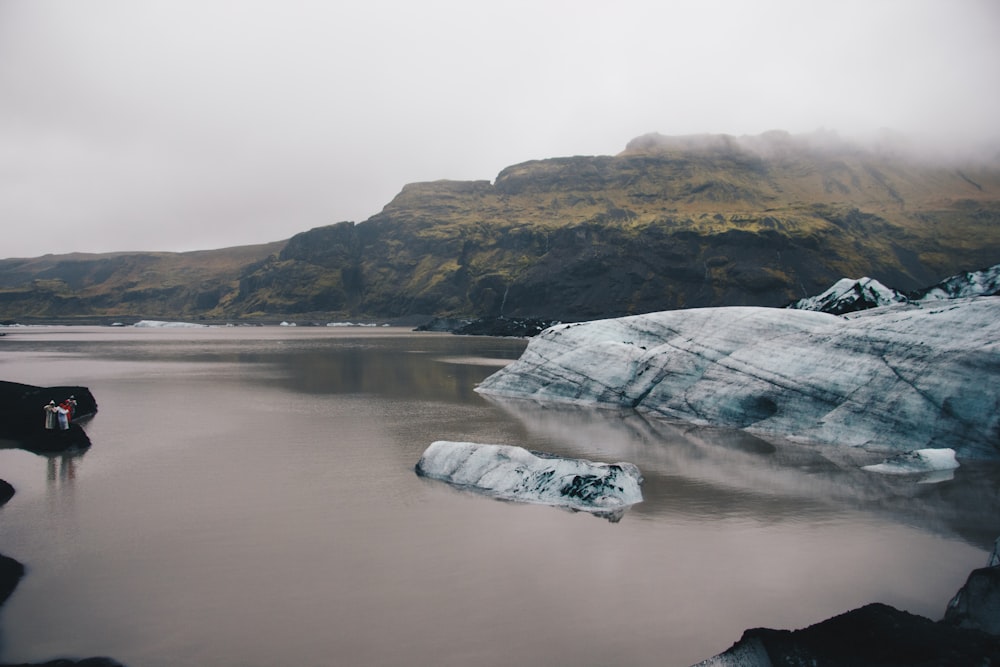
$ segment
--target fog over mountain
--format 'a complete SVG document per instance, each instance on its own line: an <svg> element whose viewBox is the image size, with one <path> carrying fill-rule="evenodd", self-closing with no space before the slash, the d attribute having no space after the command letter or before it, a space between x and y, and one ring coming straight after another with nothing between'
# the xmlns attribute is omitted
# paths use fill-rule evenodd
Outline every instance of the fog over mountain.
<svg viewBox="0 0 1000 667"><path fill-rule="evenodd" d="M557 156L617 154L629 139L653 132L673 136L724 134L737 137L779 130L870 140L951 157L964 150L994 156L1000 112L1000 6L990 0L803 3L786 0L697 2L516 0L499 5L446 0L357 2L180 0L62 2L58 0L2 0L0 8L0 209L4 227L0 258L41 256L46 253L211 249L283 240L307 229L344 220L361 221L380 211L406 184L440 179L491 180L509 164Z"/></svg>

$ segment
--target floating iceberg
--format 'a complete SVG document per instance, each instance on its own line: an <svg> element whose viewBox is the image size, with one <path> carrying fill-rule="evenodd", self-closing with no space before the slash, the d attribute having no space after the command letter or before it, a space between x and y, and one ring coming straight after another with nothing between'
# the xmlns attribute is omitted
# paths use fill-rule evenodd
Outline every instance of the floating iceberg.
<svg viewBox="0 0 1000 667"><path fill-rule="evenodd" d="M863 466L862 469L871 472L894 475L927 474L932 474L923 480L931 482L944 481L952 478L952 471L959 467L954 450L949 448L928 448L905 453L892 457L881 463Z"/></svg>
<svg viewBox="0 0 1000 667"><path fill-rule="evenodd" d="M442 481L499 499L556 506L591 513L615 521L619 520L629 506L642 501L641 489L642 475L634 464L622 462L612 464L551 456L514 446L445 441L435 441L423 453L415 468L418 475Z"/></svg>
<svg viewBox="0 0 1000 667"><path fill-rule="evenodd" d="M203 328L209 325L185 322L171 321L142 320L137 322L131 326L138 328Z"/></svg>
<svg viewBox="0 0 1000 667"><path fill-rule="evenodd" d="M867 310L851 319L814 311L749 307L708 308L672 311L551 327L531 340L520 359L482 381L476 390L487 395L583 405L633 408L647 414L697 424L743 429L758 435L797 439L818 444L859 446L903 452L930 447L954 449L959 457L1000 459L1000 298L987 296L919 306L897 305Z"/></svg>

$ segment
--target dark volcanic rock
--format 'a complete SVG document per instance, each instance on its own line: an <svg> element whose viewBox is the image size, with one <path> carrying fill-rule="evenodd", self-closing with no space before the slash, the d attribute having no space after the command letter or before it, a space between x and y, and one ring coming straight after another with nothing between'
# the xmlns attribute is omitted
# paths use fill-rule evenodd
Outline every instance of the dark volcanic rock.
<svg viewBox="0 0 1000 667"><path fill-rule="evenodd" d="M0 667L124 667L122 663L107 657L94 657L77 660L71 659L57 659L41 663L30 663L0 664Z"/></svg>
<svg viewBox="0 0 1000 667"><path fill-rule="evenodd" d="M4 480L0 479L0 506L2 506L12 498L15 492L14 487Z"/></svg>
<svg viewBox="0 0 1000 667"><path fill-rule="evenodd" d="M965 584L950 602L944 617L945 623L961 628L980 630L1000 637L1000 564L971 571Z"/></svg>
<svg viewBox="0 0 1000 667"><path fill-rule="evenodd" d="M800 630L753 629L746 631L740 641L724 653L700 664L718 667L749 667L777 665L792 667L884 667L895 665L913 667L968 667L1000 664L1000 638L979 631L959 628L876 603L854 610Z"/></svg>
<svg viewBox="0 0 1000 667"><path fill-rule="evenodd" d="M90 440L78 423L94 416L97 411L97 402L88 388L79 386L39 387L0 380L0 438L7 438L15 441L23 448L38 452L55 452L75 448L85 448L90 446ZM45 417L44 406L52 401L57 404L72 396L77 402L75 414L69 430L48 430L44 428Z"/></svg>
<svg viewBox="0 0 1000 667"><path fill-rule="evenodd" d="M24 565L12 558L6 556L0 555L0 605L2 605L14 590L25 572Z"/></svg>

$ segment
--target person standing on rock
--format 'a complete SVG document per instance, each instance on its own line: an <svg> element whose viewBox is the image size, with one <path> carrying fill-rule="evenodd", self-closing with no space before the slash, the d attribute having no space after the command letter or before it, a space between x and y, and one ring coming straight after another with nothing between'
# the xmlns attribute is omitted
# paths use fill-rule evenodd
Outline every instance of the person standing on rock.
<svg viewBox="0 0 1000 667"><path fill-rule="evenodd" d="M58 408L52 400L48 404L44 406L45 416L45 430L55 430L59 425Z"/></svg>
<svg viewBox="0 0 1000 667"><path fill-rule="evenodd" d="M55 406L56 415L57 413L59 430L69 430L69 417L70 413L69 409L60 404L61 405Z"/></svg>
<svg viewBox="0 0 1000 667"><path fill-rule="evenodd" d="M59 406L67 411L67 415L68 421L72 421L75 415L75 411L77 403L74 396L71 396L63 401Z"/></svg>

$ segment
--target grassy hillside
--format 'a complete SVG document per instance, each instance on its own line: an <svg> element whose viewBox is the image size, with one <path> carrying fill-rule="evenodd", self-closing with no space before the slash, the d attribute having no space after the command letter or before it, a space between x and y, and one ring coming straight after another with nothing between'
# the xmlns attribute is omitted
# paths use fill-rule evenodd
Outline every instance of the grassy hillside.
<svg viewBox="0 0 1000 667"><path fill-rule="evenodd" d="M839 277L871 276L904 290L929 284L955 272L994 264L1000 254L1000 169L995 165L940 165L838 144L817 146L808 139L773 134L739 141L726 137L665 138L653 135L634 140L620 156L574 157L527 162L504 169L493 183L441 181L408 185L377 215L357 226L346 224L314 230L294 237L276 261L247 276L233 305L253 311L327 310L378 315L415 313L542 316L579 319L683 307L737 304L779 305L823 290ZM302 285L317 285L306 298Z"/></svg>
<svg viewBox="0 0 1000 667"><path fill-rule="evenodd" d="M22 321L37 318L83 319L133 317L197 317L222 312L238 286L238 276L279 252L286 242L183 253L125 253L46 255L40 258L0 260L0 320Z"/></svg>
<svg viewBox="0 0 1000 667"><path fill-rule="evenodd" d="M442 181L407 185L380 213L360 224L341 223L300 233L287 242L224 261L217 255L184 258L134 255L105 258L103 265L87 268L87 278L71 278L73 261L67 258L60 269L22 266L16 280L8 261L0 263L0 317L15 318L9 295L30 290L40 297L34 312L70 311L84 303L95 312L147 312L208 317L399 317L421 315L495 315L585 319L674 308L734 304L778 305L822 291L838 278L870 276L904 291L927 285L949 275L1000 262L1000 161L943 164L890 151L862 149L822 135L798 137L770 132L757 138L640 136L617 156L571 157L526 162L503 169L493 183Z"/></svg>

